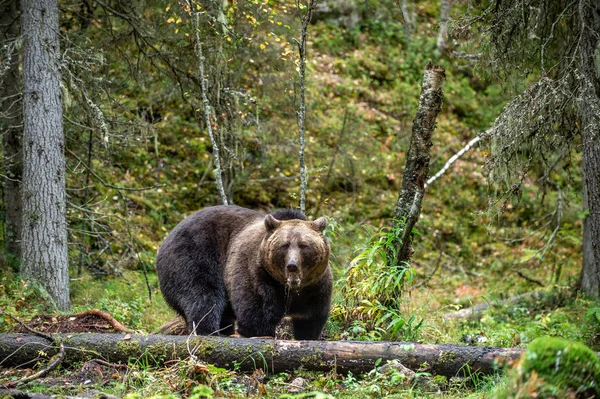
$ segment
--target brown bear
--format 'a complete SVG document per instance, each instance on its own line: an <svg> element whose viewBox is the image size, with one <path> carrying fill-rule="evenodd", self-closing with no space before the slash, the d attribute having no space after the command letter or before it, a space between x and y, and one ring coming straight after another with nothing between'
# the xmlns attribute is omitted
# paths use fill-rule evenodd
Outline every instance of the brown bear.
<svg viewBox="0 0 600 399"><path fill-rule="evenodd" d="M162 292L167 303L185 319L189 330L201 335L234 333L234 322L237 322L237 332L245 337L262 336L274 336L276 327L286 313L291 317L295 339L318 339L329 314L332 286L332 276L328 261L330 249L323 232L327 222L323 216L310 223L302 212L295 210L279 210L267 215L236 206L214 206L199 211L186 218L173 229L159 249L156 266Z"/></svg>

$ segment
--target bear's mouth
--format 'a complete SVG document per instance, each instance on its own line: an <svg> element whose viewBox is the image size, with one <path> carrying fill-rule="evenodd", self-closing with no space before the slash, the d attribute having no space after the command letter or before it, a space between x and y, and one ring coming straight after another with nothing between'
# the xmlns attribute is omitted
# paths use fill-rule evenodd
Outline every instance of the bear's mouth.
<svg viewBox="0 0 600 399"><path fill-rule="evenodd" d="M287 273L286 278L286 286L290 289L296 289L300 288L302 280L302 277L300 273Z"/></svg>

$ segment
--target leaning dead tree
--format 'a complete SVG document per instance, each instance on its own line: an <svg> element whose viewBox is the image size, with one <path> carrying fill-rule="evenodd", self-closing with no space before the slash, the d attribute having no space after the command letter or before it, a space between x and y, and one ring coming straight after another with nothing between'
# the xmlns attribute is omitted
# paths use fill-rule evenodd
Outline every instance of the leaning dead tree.
<svg viewBox="0 0 600 399"><path fill-rule="evenodd" d="M112 363L126 363L131 360L143 358L158 364L175 359L185 359L192 355L200 361L226 368L235 368L244 371L251 371L260 368L269 373L275 373L303 368L308 370L361 373L371 371L377 364L396 359L411 370L422 370L426 364L426 371L436 375L453 376L477 372L488 374L496 372L499 364L515 360L522 354L523 349L511 348L475 347L452 345L431 345L402 342L311 341L294 341L250 338L199 337L148 335L95 334L83 333L79 334L54 334L52 343L43 337L21 334L0 334L0 360L0 367L13 367L39 359L41 350L50 358L59 352L61 343L65 351L62 366L100 357Z"/></svg>
<svg viewBox="0 0 600 399"><path fill-rule="evenodd" d="M395 238L394 248L388 251L387 260L389 265L398 265L409 260L411 253L411 247L412 231L418 219L425 190L425 185L429 171L430 151L432 144L431 138L436 124L436 120L441 110L442 100L442 82L445 76L445 70L441 67L428 63L424 75L417 113L413 123L411 140L405 166L402 184L394 214L393 228L399 230L399 236Z"/></svg>

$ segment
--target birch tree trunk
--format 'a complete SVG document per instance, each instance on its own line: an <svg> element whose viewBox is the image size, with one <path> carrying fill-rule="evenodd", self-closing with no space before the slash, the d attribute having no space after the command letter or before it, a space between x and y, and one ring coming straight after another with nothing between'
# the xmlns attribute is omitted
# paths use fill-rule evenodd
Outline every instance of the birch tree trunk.
<svg viewBox="0 0 600 399"><path fill-rule="evenodd" d="M4 47L3 55L8 62L8 69L0 77L0 121L3 149L3 168L5 177L3 178L4 210L4 236L5 252L20 259L20 249L22 221L21 190L22 164L22 107L21 98L18 48L17 44L20 32L19 15L19 6L17 0L7 0L0 4L0 40Z"/></svg>
<svg viewBox="0 0 600 399"><path fill-rule="evenodd" d="M195 33L196 43L195 47L198 59L199 77L201 84L201 91L204 119L209 136L213 149L213 155L215 166L215 176L217 188L221 201L223 205L228 205L228 201L223 182L223 177L221 160L219 143L216 139L213 129L212 112L213 109L209 102L207 93L208 87L208 80L205 73L205 57L203 53L203 48L199 28L200 30L199 12L193 12L193 25ZM188 2L188 6L193 10L192 4Z"/></svg>
<svg viewBox="0 0 600 399"><path fill-rule="evenodd" d="M24 121L23 140L23 219L22 244L22 274L25 279L38 285L46 291L50 299L59 310L70 309L67 243L64 141L62 118L62 106L60 84L58 7L57 0L21 0L23 47L23 117Z"/></svg>
<svg viewBox="0 0 600 399"><path fill-rule="evenodd" d="M438 36L436 44L437 49L441 54L445 53L447 48L448 30L448 22L450 15L450 0L440 0L440 20Z"/></svg>
<svg viewBox="0 0 600 399"><path fill-rule="evenodd" d="M305 161L305 131L306 109L306 88L305 84L306 68L306 50L308 30L308 26L312 18L312 14L319 0L311 0L306 4L307 8L302 18L301 35L300 41L297 41L299 56L298 75L299 73L298 86L300 94L300 101L299 108L297 112L299 137L299 150L298 155L300 170L300 211L304 213L306 208L307 172Z"/></svg>
<svg viewBox="0 0 600 399"><path fill-rule="evenodd" d="M401 189L395 209L393 227L404 225L400 236L394 241L395 253L388 252L388 262L397 265L409 260L411 249L412 230L418 220L425 189L425 185L429 171L430 151L432 144L431 139L442 104L442 82L445 76L445 71L441 67L430 64L426 68L424 75L417 113L414 119L410 146L407 156Z"/></svg>
<svg viewBox="0 0 600 399"><path fill-rule="evenodd" d="M589 212L584 223L584 240L588 240L583 247L588 250L582 269L582 288L585 293L594 298L600 298L600 287L598 283L600 279L600 85L598 65L598 56L600 49L600 41L597 37L600 33L600 7L596 1L590 0L579 0L580 35L578 56L581 85L581 90L578 97L580 115L582 126L582 157L583 181L586 190Z"/></svg>

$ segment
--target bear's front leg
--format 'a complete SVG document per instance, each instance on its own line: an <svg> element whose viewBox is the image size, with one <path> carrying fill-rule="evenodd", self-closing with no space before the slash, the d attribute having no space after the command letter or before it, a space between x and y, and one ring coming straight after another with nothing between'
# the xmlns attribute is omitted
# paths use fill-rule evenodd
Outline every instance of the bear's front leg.
<svg viewBox="0 0 600 399"><path fill-rule="evenodd" d="M321 315L313 315L309 318L297 317L292 317L292 319L294 338L297 340L317 340L319 339L324 326L328 318L328 314L323 314Z"/></svg>
<svg viewBox="0 0 600 399"><path fill-rule="evenodd" d="M236 307L235 311L237 322L237 332L244 337L275 337L276 326L280 322L284 315L284 308L283 304L275 300L265 301L258 297L247 297Z"/></svg>

